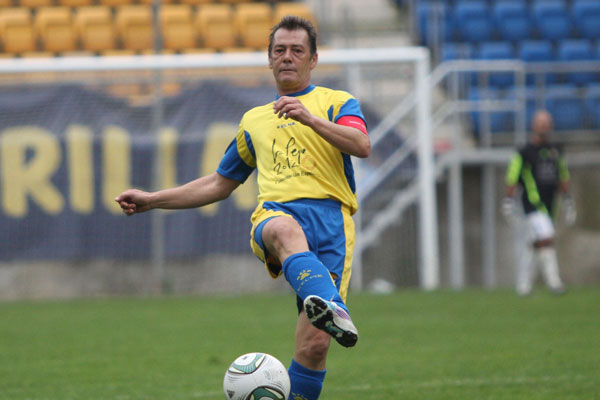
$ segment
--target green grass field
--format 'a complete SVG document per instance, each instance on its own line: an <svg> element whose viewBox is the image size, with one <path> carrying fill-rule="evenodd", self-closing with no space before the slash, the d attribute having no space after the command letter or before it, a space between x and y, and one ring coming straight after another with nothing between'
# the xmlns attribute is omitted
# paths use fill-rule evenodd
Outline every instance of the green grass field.
<svg viewBox="0 0 600 400"><path fill-rule="evenodd" d="M326 383L321 399L326 400L439 399L582 400L600 399L600 287L572 288L568 294L558 297L541 290L529 298L519 298L511 291L420 292L413 289L388 295L352 294L349 303L361 335L357 348L346 349L334 344L330 353ZM210 298L205 297L89 300L45 302L0 302L0 399L33 400L224 399L221 387L225 370L234 357L252 351L270 352L289 366L295 322L295 303L292 294Z"/></svg>

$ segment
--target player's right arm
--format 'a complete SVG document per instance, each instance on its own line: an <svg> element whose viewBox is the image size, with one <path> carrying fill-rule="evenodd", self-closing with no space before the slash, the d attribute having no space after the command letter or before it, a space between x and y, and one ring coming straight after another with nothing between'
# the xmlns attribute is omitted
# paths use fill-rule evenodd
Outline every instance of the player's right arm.
<svg viewBox="0 0 600 400"><path fill-rule="evenodd" d="M153 192L147 192L136 189L130 189L125 191L116 197L115 200L120 206L126 215L131 215L148 211L155 208L166 209L181 209L201 207L227 198L242 182L225 177L216 172L214 173L197 179L180 186Z"/></svg>

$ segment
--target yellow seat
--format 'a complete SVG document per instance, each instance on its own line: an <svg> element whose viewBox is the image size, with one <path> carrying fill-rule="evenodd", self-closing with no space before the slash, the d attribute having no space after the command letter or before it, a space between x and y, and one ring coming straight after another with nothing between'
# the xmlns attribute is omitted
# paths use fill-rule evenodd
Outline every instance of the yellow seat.
<svg viewBox="0 0 600 400"><path fill-rule="evenodd" d="M13 6L13 1L11 0L0 0L0 8L11 7Z"/></svg>
<svg viewBox="0 0 600 400"><path fill-rule="evenodd" d="M182 4L186 4L194 6L198 6L198 5L214 3L216 1L214 0L179 0L179 3Z"/></svg>
<svg viewBox="0 0 600 400"><path fill-rule="evenodd" d="M196 32L194 26L192 10L191 6L183 4L172 5L163 5L160 10L160 16L161 30L163 41L163 45L164 49L180 51L182 50L196 48Z"/></svg>
<svg viewBox="0 0 600 400"><path fill-rule="evenodd" d="M243 46L256 49L265 49L268 47L270 31L272 27L272 11L270 7L267 3L250 3L246 4L240 4L236 6L235 18L236 28Z"/></svg>
<svg viewBox="0 0 600 400"><path fill-rule="evenodd" d="M196 17L196 29L202 41L204 47L220 50L231 48L236 46L236 32L233 19L233 12L230 6L225 4L207 4L199 6Z"/></svg>
<svg viewBox="0 0 600 400"><path fill-rule="evenodd" d="M141 4L152 5L154 4L154 0L137 0L137 3ZM161 9L162 7L162 5L167 5L173 3L175 3L175 0L160 0L161 4Z"/></svg>
<svg viewBox="0 0 600 400"><path fill-rule="evenodd" d="M80 7L89 6L95 3L94 2L93 0L57 0L57 4L60 6L64 6L76 8L76 7Z"/></svg>
<svg viewBox="0 0 600 400"><path fill-rule="evenodd" d="M116 48L116 35L113 23L111 9L105 6L89 6L77 8L75 16L75 23L76 31L80 40L83 50L95 52L100 52L110 50Z"/></svg>
<svg viewBox="0 0 600 400"><path fill-rule="evenodd" d="M0 37L2 41L4 52L12 54L20 54L26 52L33 52L37 50L36 41L36 33L32 23L32 17L29 9L20 7L0 9Z"/></svg>
<svg viewBox="0 0 600 400"><path fill-rule="evenodd" d="M154 48L153 16L151 7L144 5L128 5L117 8L115 20L118 36L122 42L123 48L139 52L150 50Z"/></svg>
<svg viewBox="0 0 600 400"><path fill-rule="evenodd" d="M292 15L301 17L310 21L317 28L317 22L314 14L311 8L308 4L300 2L283 2L281 3L276 3L274 7L273 16L273 25L277 24L281 19L287 15Z"/></svg>
<svg viewBox="0 0 600 400"><path fill-rule="evenodd" d="M51 52L68 52L76 50L76 41L75 30L73 25L71 9L64 6L56 7L42 7L37 10L34 21L37 33L41 40L43 50Z"/></svg>
<svg viewBox="0 0 600 400"><path fill-rule="evenodd" d="M101 5L111 7L117 7L134 4L136 2L133 0L98 0L98 4Z"/></svg>
<svg viewBox="0 0 600 400"><path fill-rule="evenodd" d="M55 2L52 0L17 0L16 3L17 4L22 7L35 8L52 6Z"/></svg>
<svg viewBox="0 0 600 400"><path fill-rule="evenodd" d="M219 0L219 2L224 3L233 4L248 3L252 1L253 0Z"/></svg>

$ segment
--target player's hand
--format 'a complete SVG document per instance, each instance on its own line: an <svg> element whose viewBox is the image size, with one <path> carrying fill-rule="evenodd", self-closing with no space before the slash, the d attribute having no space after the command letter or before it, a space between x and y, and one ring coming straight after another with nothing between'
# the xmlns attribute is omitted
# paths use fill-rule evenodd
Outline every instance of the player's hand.
<svg viewBox="0 0 600 400"><path fill-rule="evenodd" d="M119 205L124 213L129 216L137 213L141 213L152 209L150 198L151 194L150 193L135 189L130 189L125 191L116 197L115 200Z"/></svg>
<svg viewBox="0 0 600 400"><path fill-rule="evenodd" d="M563 199L563 213L565 224L568 226L572 226L576 223L577 213L575 203L570 195L566 195Z"/></svg>
<svg viewBox="0 0 600 400"><path fill-rule="evenodd" d="M278 100L274 102L273 107L274 113L278 115L279 118L292 119L310 127L310 121L312 120L313 116L303 104L295 97L285 96L281 96Z"/></svg>
<svg viewBox="0 0 600 400"><path fill-rule="evenodd" d="M511 197L504 197L501 204L501 209L502 215L506 218L512 218L515 214L515 200Z"/></svg>

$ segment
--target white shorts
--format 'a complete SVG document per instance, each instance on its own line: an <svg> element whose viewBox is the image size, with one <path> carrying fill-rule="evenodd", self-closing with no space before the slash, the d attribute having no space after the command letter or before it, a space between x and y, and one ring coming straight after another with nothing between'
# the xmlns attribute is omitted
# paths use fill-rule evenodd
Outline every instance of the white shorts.
<svg viewBox="0 0 600 400"><path fill-rule="evenodd" d="M554 226L552 220L548 214L539 211L535 211L526 215L529 229L529 237L531 242L541 241L554 238L555 234Z"/></svg>

